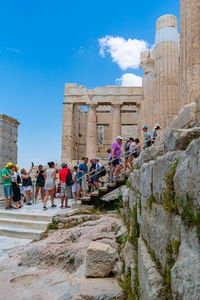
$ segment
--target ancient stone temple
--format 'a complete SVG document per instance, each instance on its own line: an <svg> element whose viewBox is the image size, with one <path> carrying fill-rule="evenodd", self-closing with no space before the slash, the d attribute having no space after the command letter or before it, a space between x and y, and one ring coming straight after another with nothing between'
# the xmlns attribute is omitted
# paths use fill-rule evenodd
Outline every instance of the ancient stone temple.
<svg viewBox="0 0 200 300"><path fill-rule="evenodd" d="M20 123L15 119L6 115L2 114L0 114L0 170L4 167L6 163L10 161L14 163L17 163L17 149L18 131L18 127ZM1 194L2 186L0 183L0 196ZM1 183L1 178L0 181Z"/></svg>
<svg viewBox="0 0 200 300"><path fill-rule="evenodd" d="M177 18L173 15L164 15L157 20L156 27L155 45L152 50L141 53L141 66L143 69L144 74L143 79L143 95L141 107L141 114L140 119L142 123L141 126L147 124L149 128L153 127L155 123L159 123L164 128L169 125L170 121L176 116L180 108L180 92L179 69L179 43Z"/></svg>
<svg viewBox="0 0 200 300"><path fill-rule="evenodd" d="M138 128L138 120L140 105L142 97L142 91L141 87L118 87L116 86L100 87L90 90L83 86L77 86L77 84L65 84L64 106L63 113L62 153L62 161L69 161L79 159L86 155L91 158L97 155L102 158L107 157L107 151L110 147L111 143L116 139L117 135L121 135L125 138L131 136L135 137L139 135ZM82 110L85 105L86 111Z"/></svg>

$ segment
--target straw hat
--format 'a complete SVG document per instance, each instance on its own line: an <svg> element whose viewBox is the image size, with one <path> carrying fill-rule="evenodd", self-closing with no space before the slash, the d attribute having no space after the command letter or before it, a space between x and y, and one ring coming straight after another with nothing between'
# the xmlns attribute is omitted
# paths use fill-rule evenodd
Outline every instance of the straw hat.
<svg viewBox="0 0 200 300"><path fill-rule="evenodd" d="M5 167L6 168L14 166L13 165L13 163L12 162L8 162Z"/></svg>

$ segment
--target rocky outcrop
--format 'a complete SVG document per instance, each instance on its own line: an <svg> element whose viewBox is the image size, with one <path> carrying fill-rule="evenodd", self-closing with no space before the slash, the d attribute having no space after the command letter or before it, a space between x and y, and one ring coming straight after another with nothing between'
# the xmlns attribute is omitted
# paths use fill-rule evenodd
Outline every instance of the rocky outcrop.
<svg viewBox="0 0 200 300"><path fill-rule="evenodd" d="M144 242L141 237L140 237L138 241L138 275L140 279L141 297L143 299L149 300L150 299L166 299L163 295L162 297L162 292L164 288L164 281L162 277L157 269L156 263L153 261L146 247Z"/></svg>
<svg viewBox="0 0 200 300"><path fill-rule="evenodd" d="M128 230L127 239L122 245L121 255L124 259L125 273L122 278L125 293L132 289L132 295L137 295L138 299L147 300L164 299L199 300L200 290L200 170L200 130L199 99L195 103L187 106L173 121L170 128L164 132L161 139L151 147L142 152L141 156L135 160L135 168L129 177L126 188L122 194L124 206L121 212Z"/></svg>
<svg viewBox="0 0 200 300"><path fill-rule="evenodd" d="M116 241L116 236L124 225L122 221L116 214L96 215L89 215L83 214L84 218L88 217L89 220L81 224L73 225L73 228L49 231L49 235L46 239L32 243L25 247L14 251L10 254L10 258L2 262L0 268L0 278L1 298L13 300L40 299L56 300L67 299L73 300L84 299L98 300L105 299L123 299L123 294L117 278L118 272L113 273L111 277L101 278L86 278L85 271L87 270L86 263L87 252L96 249L94 252L97 256L90 256L90 263L96 259L97 265L91 267L105 276L109 276L109 274L114 268L116 262L120 267L120 261L117 253L118 245ZM80 217L83 215L76 215L75 217ZM62 218L67 218L63 215Z"/></svg>

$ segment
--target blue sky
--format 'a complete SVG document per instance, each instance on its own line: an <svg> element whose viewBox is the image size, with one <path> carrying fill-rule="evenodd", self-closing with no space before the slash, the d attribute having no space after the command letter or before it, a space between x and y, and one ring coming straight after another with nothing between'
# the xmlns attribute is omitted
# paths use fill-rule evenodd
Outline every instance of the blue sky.
<svg viewBox="0 0 200 300"><path fill-rule="evenodd" d="M153 1L137 1L133 0L123 1L113 0L91 1L87 0L83 1L52 0L12 1L1 1L0 10L0 112L15 117L20 121L18 145L18 162L20 166L28 167L32 161L45 164L50 160L60 161L61 153L62 118L62 106L65 82L76 82L89 88L94 88L98 86L115 85L117 80L125 73L132 73L142 76L141 70L128 67L122 71L118 63L112 61L112 55L105 51L105 58L99 54L100 47L98 40L107 36L124 38L125 40L132 39L144 40L149 43L149 47L154 44L155 30L155 24L158 17L164 14L171 13L179 17L179 0Z"/></svg>

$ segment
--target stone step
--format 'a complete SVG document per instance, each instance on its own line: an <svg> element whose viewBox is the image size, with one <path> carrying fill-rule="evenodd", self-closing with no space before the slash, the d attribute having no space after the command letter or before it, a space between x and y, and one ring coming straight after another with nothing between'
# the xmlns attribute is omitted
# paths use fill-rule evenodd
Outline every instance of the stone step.
<svg viewBox="0 0 200 300"><path fill-rule="evenodd" d="M40 240L43 234L44 234L44 230L40 230L25 228L20 228L12 226L7 226L9 225L5 226L7 227L0 225L0 235L5 236L15 237L22 238L30 239L35 240Z"/></svg>
<svg viewBox="0 0 200 300"><path fill-rule="evenodd" d="M91 193L92 198L93 196L98 197L99 195L99 191L97 190Z"/></svg>
<svg viewBox="0 0 200 300"><path fill-rule="evenodd" d="M94 209L94 206L92 205L88 205L77 203L72 203L72 208L74 209L78 209L82 210L80 209L85 210Z"/></svg>
<svg viewBox="0 0 200 300"><path fill-rule="evenodd" d="M48 226L51 222L52 221L48 222L31 220L23 219L4 218L2 218L0 214L0 226L6 226L8 225L25 228L36 229L42 230L46 231L48 227Z"/></svg>
<svg viewBox="0 0 200 300"><path fill-rule="evenodd" d="M91 197L89 196L83 196L85 197L81 197L81 201L82 201L86 202L91 200Z"/></svg>
<svg viewBox="0 0 200 300"><path fill-rule="evenodd" d="M18 212L16 214L14 210L10 211L2 210L0 210L0 217L2 218L17 219L21 219L37 221L50 222L52 221L52 216L48 215L45 215L45 212L41 211L41 214L22 213L20 213L20 209L16 211Z"/></svg>
<svg viewBox="0 0 200 300"><path fill-rule="evenodd" d="M108 190L108 186L106 185L100 188L99 189L100 192L107 192Z"/></svg>

